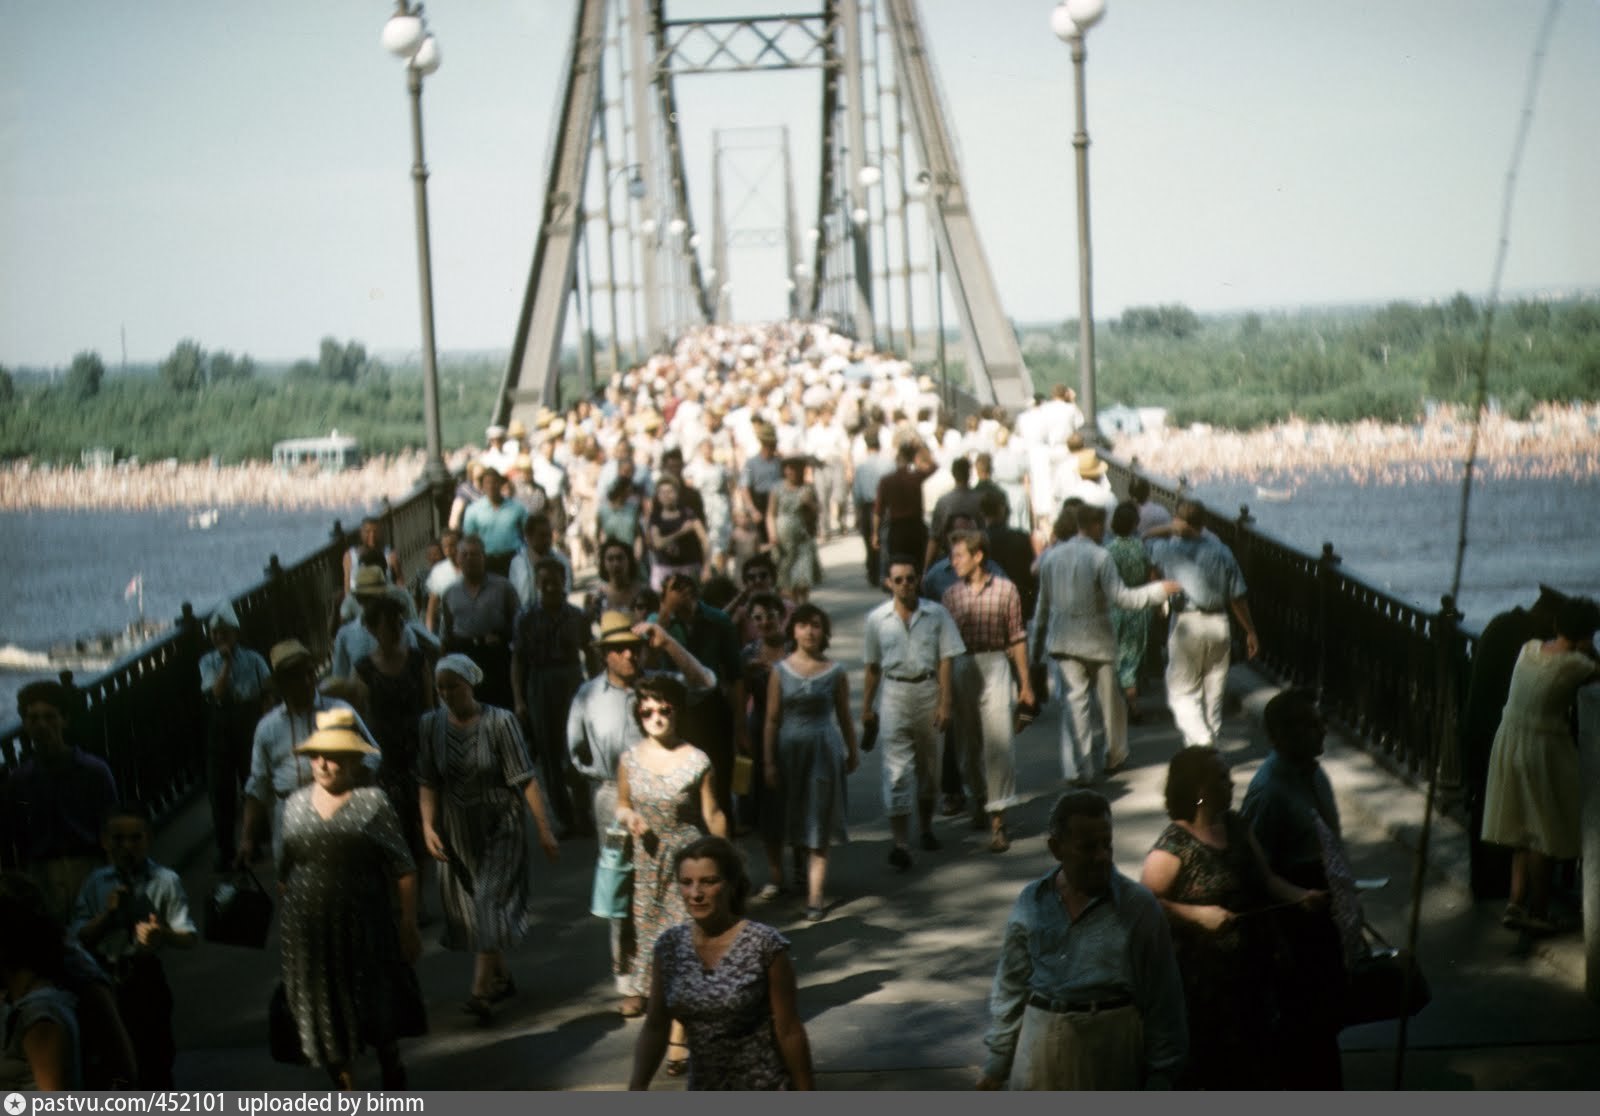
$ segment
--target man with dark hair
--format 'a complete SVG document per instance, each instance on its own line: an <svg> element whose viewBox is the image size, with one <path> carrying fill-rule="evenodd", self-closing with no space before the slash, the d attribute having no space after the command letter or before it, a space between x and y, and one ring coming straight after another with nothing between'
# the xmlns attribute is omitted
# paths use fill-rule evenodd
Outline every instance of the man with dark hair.
<svg viewBox="0 0 1600 1116"><path fill-rule="evenodd" d="M876 424L868 424L864 429L860 438L862 457L855 465L851 485L856 525L864 543L867 582L875 587L881 583L880 561L881 555L879 538L874 528L873 512L879 482L894 468L893 463L880 452L880 427Z"/></svg>
<svg viewBox="0 0 1600 1116"><path fill-rule="evenodd" d="M102 862L99 840L102 823L118 801L116 782L106 762L67 742L66 725L74 704L72 692L58 681L39 681L24 686L17 695L17 709L31 752L0 786L0 822L6 840L0 840L0 854L28 873L44 892L52 915L65 922L84 879Z"/></svg>
<svg viewBox="0 0 1600 1116"><path fill-rule="evenodd" d="M1042 662L1047 654L1054 667L1057 695L1062 698L1060 740L1063 777L1080 786L1088 786L1096 776L1099 765L1107 775L1121 768L1127 760L1127 709L1115 674L1116 644L1110 617L1111 604L1128 609L1153 607L1179 588L1175 581L1128 587L1102 544L1106 521L1105 509L1087 504L1077 509L1077 535L1043 555L1039 570L1039 596L1035 620L1032 661ZM1092 707L1098 706L1098 728Z"/></svg>
<svg viewBox="0 0 1600 1116"><path fill-rule="evenodd" d="M874 535L879 541L879 555L911 554L919 578L925 564L928 530L924 517L922 484L936 470L931 457L919 464L919 453L926 454L918 441L906 441L897 450L895 469L883 476L878 485L873 508Z"/></svg>
<svg viewBox="0 0 1600 1116"><path fill-rule="evenodd" d="M202 656L199 663L200 687L207 712L207 787L218 857L215 865L220 870L230 868L235 858L241 787L248 774L255 725L266 709L271 670L263 656L239 644L239 620L230 603L224 602L209 619L208 632L213 649Z"/></svg>
<svg viewBox="0 0 1600 1116"><path fill-rule="evenodd" d="M949 519L957 515L964 516L972 525L981 522L980 494L973 489L970 484L972 468L970 461L964 457L958 457L948 466L955 486L936 499L931 515L931 527L924 557L925 569L932 565L945 541Z"/></svg>
<svg viewBox="0 0 1600 1116"><path fill-rule="evenodd" d="M504 478L495 468L484 468L480 482L484 495L466 510L462 523L463 535L481 539L488 569L502 578L508 573L511 561L521 545L521 526L528 513L522 502L508 498L508 487Z"/></svg>
<svg viewBox="0 0 1600 1116"><path fill-rule="evenodd" d="M1165 913L1152 892L1118 872L1113 862L1110 802L1096 792L1080 789L1061 796L1051 814L1048 847L1059 866L1021 891L1008 920L990 998L991 1021L984 1040L988 1052L977 1088L1023 1090L1170 1088L1187 1054L1188 1040L1183 990Z"/></svg>
<svg viewBox="0 0 1600 1116"><path fill-rule="evenodd" d="M700 601L698 582L688 574L670 574L663 584L659 613L653 619L719 678L719 687L702 695L695 695L678 723L683 736L703 750L712 761L716 795L725 815L733 818L731 785L734 755L749 754L749 727L745 717L746 697L738 634L729 615Z"/></svg>
<svg viewBox="0 0 1600 1116"><path fill-rule="evenodd" d="M1129 499L1138 506L1139 516L1136 531L1141 538L1147 537L1152 529L1169 525L1173 516L1163 506L1151 500L1151 486L1146 478L1136 475L1129 482L1128 491Z"/></svg>
<svg viewBox="0 0 1600 1116"><path fill-rule="evenodd" d="M538 560L534 572L537 594L519 611L514 626L511 663L515 712L527 731L528 745L540 768L542 782L564 837L572 834L578 824L569 793L574 781L565 734L566 718L574 695L584 680L583 665L592 641L589 623L583 611L566 600L565 568L552 557Z"/></svg>
<svg viewBox="0 0 1600 1116"><path fill-rule="evenodd" d="M523 547L512 559L507 576L518 596L520 605L524 607L535 602L538 596L534 568L542 560L553 560L562 568L565 595L572 592L571 563L562 552L554 547L554 534L552 522L548 515L542 512L528 516L522 525Z"/></svg>
<svg viewBox="0 0 1600 1116"><path fill-rule="evenodd" d="M1233 553L1219 540L1203 531L1205 509L1197 500L1180 500L1170 524L1150 530L1148 548L1152 560L1184 595L1170 625L1166 682L1168 705L1187 746L1213 746L1220 729L1223 693L1231 654L1230 609L1246 633L1247 658L1255 658L1259 651L1258 637L1246 599L1247 586Z"/></svg>
<svg viewBox="0 0 1600 1116"><path fill-rule="evenodd" d="M506 709L514 709L510 665L510 646L520 602L507 577L489 571L483 541L470 533L462 538L456 555L463 578L444 593L441 642L444 653L465 653L485 674L477 695L484 703Z"/></svg>
<svg viewBox="0 0 1600 1116"><path fill-rule="evenodd" d="M865 621L863 723L867 730L881 722L880 737L884 743L883 792L894 843L888 862L900 872L910 869L909 818L915 805L924 850L935 851L943 846L931 830L941 765L941 742L953 712L953 660L965 650L958 629L943 605L922 599L918 592L917 559L909 554L893 554L888 561L886 585L893 597L868 613ZM883 691L882 711L873 706L881 684Z"/></svg>
<svg viewBox="0 0 1600 1116"><path fill-rule="evenodd" d="M1017 802L1015 760L1012 737L1012 668L1021 682L1019 701L1030 708L1034 702L1026 655L1026 636L1019 593L1013 583L984 569L987 545L982 531L957 529L950 534L950 561L959 580L944 592L942 604L954 620L966 649L954 663L955 714L952 735L973 805L973 828L990 827L990 852L1004 852L1011 846L1004 824L1004 811Z"/></svg>
<svg viewBox="0 0 1600 1116"><path fill-rule="evenodd" d="M766 593L776 593L776 564L770 553L762 552L751 556L741 565L740 572L743 587L724 610L735 625L741 646L756 638L758 634L749 614L750 604L755 595ZM794 602L778 593L783 603L779 624L785 623L795 606Z"/></svg>

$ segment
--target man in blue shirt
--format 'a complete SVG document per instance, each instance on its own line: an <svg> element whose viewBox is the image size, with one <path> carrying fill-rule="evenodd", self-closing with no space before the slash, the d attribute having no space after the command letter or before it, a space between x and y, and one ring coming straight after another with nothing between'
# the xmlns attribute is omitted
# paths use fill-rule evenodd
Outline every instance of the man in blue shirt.
<svg viewBox="0 0 1600 1116"><path fill-rule="evenodd" d="M485 495L467 508L462 523L462 534L482 539L488 570L503 577L508 574L511 561L522 545L522 523L529 513L520 501L507 499L505 479L494 468L486 468L479 483Z"/></svg>
<svg viewBox="0 0 1600 1116"><path fill-rule="evenodd" d="M990 998L991 1023L984 1039L988 1052L977 1088L1025 1090L1169 1088L1187 1054L1188 1040L1183 991L1166 917L1154 894L1114 869L1111 817L1108 799L1092 790L1074 790L1060 797L1052 811L1048 846L1060 866L1023 890L1010 914Z"/></svg>
<svg viewBox="0 0 1600 1116"><path fill-rule="evenodd" d="M865 457L855 465L852 488L856 526L862 538L866 553L866 574L868 583L876 588L881 585L879 541L873 529L873 510L879 481L894 469L894 463L880 452L879 439L880 427L874 423L864 429L861 436Z"/></svg>
<svg viewBox="0 0 1600 1116"><path fill-rule="evenodd" d="M255 726L265 710L267 690L272 675L264 657L239 643L239 621L231 605L225 601L210 618L208 627L213 649L202 656L199 664L200 686L207 709L207 787L218 857L215 866L220 870L231 867L236 856L241 787L248 776Z"/></svg>

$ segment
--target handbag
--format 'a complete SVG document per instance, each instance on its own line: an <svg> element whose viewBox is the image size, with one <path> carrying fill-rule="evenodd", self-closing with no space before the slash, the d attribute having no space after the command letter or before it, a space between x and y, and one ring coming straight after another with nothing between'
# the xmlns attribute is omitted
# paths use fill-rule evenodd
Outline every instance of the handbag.
<svg viewBox="0 0 1600 1116"><path fill-rule="evenodd" d="M205 937L208 941L256 949L265 948L273 913L273 902L252 871L247 868L242 871L242 878L220 880L208 897L205 924Z"/></svg>
<svg viewBox="0 0 1600 1116"><path fill-rule="evenodd" d="M1431 989L1409 951L1390 947L1371 925L1364 928L1377 942L1376 948L1369 946L1368 951L1348 966L1342 1026L1353 1026L1371 1022L1414 1017L1431 1002ZM1406 972L1408 965L1413 968L1409 998L1406 994Z"/></svg>
<svg viewBox="0 0 1600 1116"><path fill-rule="evenodd" d="M285 1064L306 1065L310 1062L302 1050L297 1023L288 1004L285 986L281 980L276 986L269 1003L268 1021L269 1029L269 1052L274 1061Z"/></svg>
<svg viewBox="0 0 1600 1116"><path fill-rule="evenodd" d="M742 796L751 794L753 771L753 758L747 755L738 755L734 758L731 777L731 792Z"/></svg>
<svg viewBox="0 0 1600 1116"><path fill-rule="evenodd" d="M629 832L620 826L610 826L604 831L592 889L590 913L597 917L609 919L625 919L630 917L634 875Z"/></svg>

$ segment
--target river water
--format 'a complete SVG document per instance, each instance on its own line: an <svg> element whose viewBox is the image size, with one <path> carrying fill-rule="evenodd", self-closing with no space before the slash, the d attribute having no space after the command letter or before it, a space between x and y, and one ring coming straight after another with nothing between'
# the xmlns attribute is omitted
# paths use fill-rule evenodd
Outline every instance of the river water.
<svg viewBox="0 0 1600 1116"><path fill-rule="evenodd" d="M324 544L335 519L354 526L363 510L356 506L340 511L285 511L260 508L223 508L208 529L188 511L0 512L0 564L14 575L0 581L0 662L33 662L28 655L99 631L120 628L136 615L136 605L123 597L132 578L142 575L146 616L171 621L188 600L201 616L260 577L272 553L286 566ZM1312 554L1331 540L1348 570L1375 586L1432 610L1449 588L1457 535L1460 486L1446 482L1361 487L1341 478L1297 478L1287 501L1264 500L1253 482L1212 482L1193 490L1216 511L1232 514L1247 503L1259 529ZM1498 611L1533 601L1540 581L1571 592L1600 596L1600 478L1500 480L1479 484L1474 491L1462 587L1458 600L1467 628L1479 629ZM10 720L16 691L26 680L54 674L40 662L32 669L0 668L0 724Z"/></svg>

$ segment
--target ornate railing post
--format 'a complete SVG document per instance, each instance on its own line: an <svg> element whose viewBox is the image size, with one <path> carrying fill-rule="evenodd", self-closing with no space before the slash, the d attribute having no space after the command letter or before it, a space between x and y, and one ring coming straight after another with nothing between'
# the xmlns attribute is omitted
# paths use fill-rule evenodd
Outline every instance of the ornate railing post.
<svg viewBox="0 0 1600 1116"><path fill-rule="evenodd" d="M1454 597L1447 594L1441 598L1440 609L1433 622L1432 631L1435 656L1435 738L1438 749L1440 809L1453 811L1461 804L1463 792L1463 767L1460 746L1459 719L1461 707L1461 669L1463 657L1459 624L1464 615L1455 607Z"/></svg>

